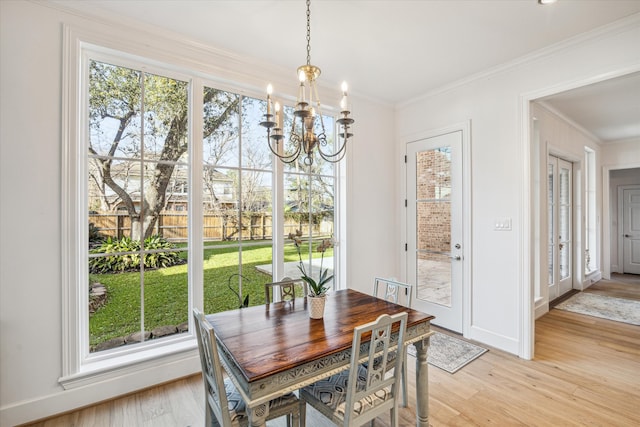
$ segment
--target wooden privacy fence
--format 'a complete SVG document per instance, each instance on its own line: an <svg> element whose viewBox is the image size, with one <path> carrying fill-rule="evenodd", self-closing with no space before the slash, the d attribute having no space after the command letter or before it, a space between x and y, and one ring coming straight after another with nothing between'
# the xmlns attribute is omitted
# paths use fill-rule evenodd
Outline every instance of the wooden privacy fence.
<svg viewBox="0 0 640 427"><path fill-rule="evenodd" d="M238 216L215 213L203 215L203 240L235 240L239 238L240 227ZM131 217L125 213L94 213L89 215L89 221L103 237L120 238L131 235ZM186 241L188 237L188 218L186 213L162 213L159 217L153 233L172 241ZM271 213L253 213L242 215L242 230L243 240L258 240L273 239L273 219ZM296 228L300 230L306 235L309 231L308 214L304 213L285 214L284 234L295 233ZM312 222L313 232L328 235L333 234L333 225L331 212L313 214Z"/></svg>

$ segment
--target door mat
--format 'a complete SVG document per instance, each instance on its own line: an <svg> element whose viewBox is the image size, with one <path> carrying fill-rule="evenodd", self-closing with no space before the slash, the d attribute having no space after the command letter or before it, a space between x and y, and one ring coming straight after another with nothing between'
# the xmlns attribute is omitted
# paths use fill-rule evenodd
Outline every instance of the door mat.
<svg viewBox="0 0 640 427"><path fill-rule="evenodd" d="M580 292L567 300L555 306L554 308L606 319L636 325L640 325L640 301L607 296L591 293Z"/></svg>
<svg viewBox="0 0 640 427"><path fill-rule="evenodd" d="M430 338L430 342L428 350L428 363L453 374L460 369L483 354L488 351L487 349L443 333L435 332ZM408 354L415 357L416 351L414 345L410 345L406 348Z"/></svg>

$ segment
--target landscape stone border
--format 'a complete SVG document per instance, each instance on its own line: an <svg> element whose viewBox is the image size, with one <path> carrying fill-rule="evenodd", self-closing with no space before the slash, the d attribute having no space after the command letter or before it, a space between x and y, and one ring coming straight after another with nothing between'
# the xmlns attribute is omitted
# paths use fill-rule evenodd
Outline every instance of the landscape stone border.
<svg viewBox="0 0 640 427"><path fill-rule="evenodd" d="M188 321L177 325L169 325L159 326L150 331L144 331L144 333L139 331L126 336L114 338L98 344L90 349L91 352L97 352L119 347L125 345L138 343L152 339L156 339L180 333L188 332ZM91 284L89 295L89 310L90 314L95 313L98 309L106 304L107 298L107 291L104 285L96 282Z"/></svg>

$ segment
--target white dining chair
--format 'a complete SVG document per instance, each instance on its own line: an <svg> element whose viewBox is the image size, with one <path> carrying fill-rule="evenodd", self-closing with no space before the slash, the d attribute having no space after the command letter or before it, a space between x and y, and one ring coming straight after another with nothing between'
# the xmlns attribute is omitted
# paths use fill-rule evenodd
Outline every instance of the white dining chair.
<svg viewBox="0 0 640 427"><path fill-rule="evenodd" d="M413 285L390 279L381 278L375 277L373 294L377 297L410 308L413 289ZM406 351L405 350L402 371L402 388L403 396L402 407L408 407L408 394L407 375L406 371L407 361Z"/></svg>
<svg viewBox="0 0 640 427"><path fill-rule="evenodd" d="M374 283L374 288L373 292L374 296L384 299L388 301L403 305L406 307L410 308L411 304L413 287L411 284L401 282L394 279L388 279L376 277Z"/></svg>
<svg viewBox="0 0 640 427"><path fill-rule="evenodd" d="M370 421L373 425L374 418L390 410L391 427L398 427L399 423L397 399L402 361L402 354L405 350L404 343L408 313L399 313L394 315L382 314L376 321L355 327L352 345L350 367L348 371L344 371L300 389L300 399L309 404L329 419L336 425L354 427ZM362 336L369 333L371 338L367 354L363 356L360 352L362 344ZM397 324L397 342L392 342L392 328ZM393 375L386 375L390 368L386 365L393 365ZM393 352L400 352L400 357L390 358ZM377 363L369 363L375 359ZM368 362L365 367L362 362ZM304 420L305 415L301 414Z"/></svg>
<svg viewBox="0 0 640 427"><path fill-rule="evenodd" d="M296 288L301 288L302 296L306 298L308 291L308 285L303 279L293 279L286 277L280 281L265 284L265 304L269 304L276 299L275 296L276 288L279 296L279 301L287 301L285 300L293 301L296 297Z"/></svg>
<svg viewBox="0 0 640 427"><path fill-rule="evenodd" d="M193 308L193 314L203 375L205 394L205 405L206 409L205 426L219 425L223 427L245 427L249 425L248 415L246 405L240 394L229 378L224 376L217 348L214 329L200 310ZM300 421L305 419L300 412L305 410L305 406L301 405L295 393L289 393L281 397L276 398L268 402L269 408L269 414L266 420L287 416L287 426L305 427Z"/></svg>

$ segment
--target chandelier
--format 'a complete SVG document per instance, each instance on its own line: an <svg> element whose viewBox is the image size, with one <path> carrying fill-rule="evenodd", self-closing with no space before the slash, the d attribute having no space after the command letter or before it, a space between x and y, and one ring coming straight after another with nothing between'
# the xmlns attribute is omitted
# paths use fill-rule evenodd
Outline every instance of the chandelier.
<svg viewBox="0 0 640 427"><path fill-rule="evenodd" d="M273 106L271 96L273 91L272 84L268 85L267 92L266 113L260 125L266 128L268 144L271 151L284 163L294 163L302 154L304 164L310 167L313 163L314 148L321 158L332 163L338 162L345 156L348 139L354 135L348 131L350 126L355 120L349 117L350 112L348 103L346 82L342 83L342 98L340 104L340 115L336 122L339 128L337 133L336 150L330 153L324 151L328 145L324 122L316 82L321 73L320 68L310 63L310 0L306 0L306 7L307 30L306 45L307 56L306 65L299 66L297 70L299 82L299 88L290 131L288 150L285 152L284 141L286 137L283 129L284 112L277 101Z"/></svg>

